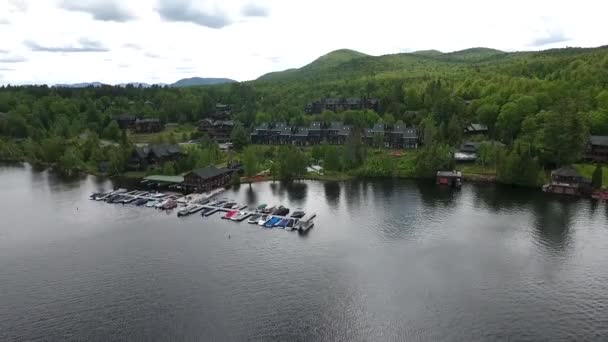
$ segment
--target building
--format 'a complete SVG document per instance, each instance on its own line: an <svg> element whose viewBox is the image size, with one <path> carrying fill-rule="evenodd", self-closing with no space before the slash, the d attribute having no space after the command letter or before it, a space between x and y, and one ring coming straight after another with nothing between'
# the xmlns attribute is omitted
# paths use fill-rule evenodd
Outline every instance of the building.
<svg viewBox="0 0 608 342"><path fill-rule="evenodd" d="M380 142L381 146L375 146L378 147L385 147L387 146L385 130L385 125L381 123L377 123L371 128L365 130L365 134L364 139L367 145L372 146Z"/></svg>
<svg viewBox="0 0 608 342"><path fill-rule="evenodd" d="M403 124L396 124L391 131L388 132L388 147L395 149L416 149L418 146L418 133L416 128L412 127L408 127Z"/></svg>
<svg viewBox="0 0 608 342"><path fill-rule="evenodd" d="M461 172L457 171L437 171L436 182L438 185L442 185L460 188L461 187L463 177Z"/></svg>
<svg viewBox="0 0 608 342"><path fill-rule="evenodd" d="M283 145L287 145L292 144L293 138L292 139L293 130L292 132L292 127L287 125L283 125L282 128L281 132L279 136L279 144Z"/></svg>
<svg viewBox="0 0 608 342"><path fill-rule="evenodd" d="M587 160L599 163L604 163L608 161L608 136L590 136L586 152L586 158Z"/></svg>
<svg viewBox="0 0 608 342"><path fill-rule="evenodd" d="M113 119L118 125L121 129L134 129L137 119L134 115L124 114L123 115L115 116Z"/></svg>
<svg viewBox="0 0 608 342"><path fill-rule="evenodd" d="M325 138L328 143L337 145L341 145L345 143L347 138L350 134L352 127L348 125L345 125L341 122L331 122L330 126L326 129Z"/></svg>
<svg viewBox="0 0 608 342"><path fill-rule="evenodd" d="M163 125L162 125L160 120L158 119L137 119L135 122L135 131L138 133L154 133L159 132L163 130Z"/></svg>
<svg viewBox="0 0 608 342"><path fill-rule="evenodd" d="M187 191L203 193L201 192L207 192L220 187L224 187L230 184L234 170L225 168L219 169L213 166L210 166L205 168L194 170L188 173L184 177L183 188Z"/></svg>
<svg viewBox="0 0 608 342"><path fill-rule="evenodd" d="M489 130L487 126L482 124L473 123L471 124L465 128L465 133L471 135L488 134Z"/></svg>
<svg viewBox="0 0 608 342"><path fill-rule="evenodd" d="M207 118L199 121L198 126L199 131L208 135L214 142L219 143L226 143L231 141L231 135L235 125L232 120L215 120Z"/></svg>
<svg viewBox="0 0 608 342"><path fill-rule="evenodd" d="M348 110L372 110L379 111L379 100L375 99L355 98L326 98L310 103L305 108L305 112L309 114L319 114L325 110L336 112L340 112Z"/></svg>
<svg viewBox="0 0 608 342"><path fill-rule="evenodd" d="M309 132L309 128L303 127L298 127L293 135L293 142L295 145L302 146L306 146L310 144Z"/></svg>
<svg viewBox="0 0 608 342"><path fill-rule="evenodd" d="M324 138L324 133L323 126L321 122L312 122L308 130L308 143L312 145L316 144L320 144Z"/></svg>
<svg viewBox="0 0 608 342"><path fill-rule="evenodd" d="M258 125L250 135L251 141L254 144L268 144L269 142L270 126L268 123L263 123L259 125Z"/></svg>
<svg viewBox="0 0 608 342"><path fill-rule="evenodd" d="M151 166L159 166L168 161L176 161L183 157L183 153L178 145L166 144L162 144L158 145L149 145L138 147L136 147L132 155L129 159L128 164L129 168L133 170L144 170Z"/></svg>
<svg viewBox="0 0 608 342"><path fill-rule="evenodd" d="M543 186L543 191L551 193L560 194L573 195L577 196L590 194L592 189L591 180L583 177L580 174L575 168L568 166L555 170L551 172L551 183Z"/></svg>

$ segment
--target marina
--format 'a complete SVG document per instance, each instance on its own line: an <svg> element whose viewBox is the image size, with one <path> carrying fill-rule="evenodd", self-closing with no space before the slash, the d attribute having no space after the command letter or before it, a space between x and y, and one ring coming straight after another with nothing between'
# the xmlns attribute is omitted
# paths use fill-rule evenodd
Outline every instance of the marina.
<svg viewBox="0 0 608 342"><path fill-rule="evenodd" d="M139 207L153 208L169 212L176 210L177 217L184 217L199 213L203 219L220 213L221 219L238 223L246 221L248 224L261 226L267 228L280 228L289 231L297 230L305 232L314 226L313 220L317 214L308 214L300 208L295 209L290 216L290 209L280 205L276 206L272 205L262 204L250 210L246 210L249 206L241 204L229 199L214 199L225 191L224 187L201 194L195 193L184 196L178 193L167 192L165 193L136 190L119 189L105 193L92 193L89 198L95 201L101 201L112 204L127 204Z"/></svg>

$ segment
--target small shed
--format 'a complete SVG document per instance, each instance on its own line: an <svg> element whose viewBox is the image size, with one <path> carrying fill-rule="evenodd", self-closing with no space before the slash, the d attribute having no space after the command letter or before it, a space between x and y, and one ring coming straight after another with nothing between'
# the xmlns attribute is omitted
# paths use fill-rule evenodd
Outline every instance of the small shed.
<svg viewBox="0 0 608 342"><path fill-rule="evenodd" d="M454 187L460 187L462 184L462 179L463 177L461 172L455 170L453 171L438 171L437 174L436 181L438 185L442 185Z"/></svg>

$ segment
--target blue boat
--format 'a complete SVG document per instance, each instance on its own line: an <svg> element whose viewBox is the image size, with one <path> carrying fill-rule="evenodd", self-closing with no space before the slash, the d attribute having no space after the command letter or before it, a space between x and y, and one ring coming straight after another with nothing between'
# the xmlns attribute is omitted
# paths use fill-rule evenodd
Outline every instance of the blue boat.
<svg viewBox="0 0 608 342"><path fill-rule="evenodd" d="M144 198L136 200L133 204L136 206L141 206L145 205L148 201L147 199L142 199Z"/></svg>
<svg viewBox="0 0 608 342"><path fill-rule="evenodd" d="M290 219L282 219L282 220L278 222L275 226L279 228L283 228L287 227L288 223L289 223Z"/></svg>
<svg viewBox="0 0 608 342"><path fill-rule="evenodd" d="M269 228L274 227L274 225L281 221L281 218L277 217L273 217L267 221L264 226Z"/></svg>

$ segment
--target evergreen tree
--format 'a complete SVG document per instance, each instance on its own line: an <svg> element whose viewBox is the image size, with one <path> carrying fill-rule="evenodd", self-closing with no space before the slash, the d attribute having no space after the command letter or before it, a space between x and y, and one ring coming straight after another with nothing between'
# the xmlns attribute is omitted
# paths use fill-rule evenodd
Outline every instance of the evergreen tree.
<svg viewBox="0 0 608 342"><path fill-rule="evenodd" d="M235 150L240 151L248 145L248 136L247 132L243 126L239 124L237 124L233 130L231 137L232 142L235 149Z"/></svg>
<svg viewBox="0 0 608 342"><path fill-rule="evenodd" d="M595 169L592 176L592 184L594 189L601 189L603 185L603 171L602 166L598 164Z"/></svg>

